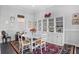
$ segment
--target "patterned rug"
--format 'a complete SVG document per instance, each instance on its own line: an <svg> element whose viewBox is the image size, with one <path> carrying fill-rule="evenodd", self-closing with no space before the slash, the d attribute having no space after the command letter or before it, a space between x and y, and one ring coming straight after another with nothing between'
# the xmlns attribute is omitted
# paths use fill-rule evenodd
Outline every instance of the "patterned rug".
<svg viewBox="0 0 79 59"><path fill-rule="evenodd" d="M62 49L62 47L54 44L48 43L46 45L46 50L45 52L45 48L42 48L42 53L45 54L57 54L61 53ZM41 49L39 48L36 49L36 51L35 49L33 53L36 54L41 54Z"/></svg>

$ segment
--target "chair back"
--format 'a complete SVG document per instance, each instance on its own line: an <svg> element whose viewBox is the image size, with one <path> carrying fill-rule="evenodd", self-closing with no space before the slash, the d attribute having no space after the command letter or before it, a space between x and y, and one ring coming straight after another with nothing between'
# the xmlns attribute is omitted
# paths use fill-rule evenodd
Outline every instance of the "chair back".
<svg viewBox="0 0 79 59"><path fill-rule="evenodd" d="M1 32L2 35L6 35L6 32L4 31Z"/></svg>

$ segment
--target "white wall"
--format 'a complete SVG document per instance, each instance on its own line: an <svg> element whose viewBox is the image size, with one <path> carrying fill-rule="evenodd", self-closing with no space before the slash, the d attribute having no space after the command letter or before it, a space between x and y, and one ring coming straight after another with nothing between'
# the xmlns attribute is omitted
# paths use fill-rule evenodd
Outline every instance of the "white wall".
<svg viewBox="0 0 79 59"><path fill-rule="evenodd" d="M4 31L8 32L8 34L12 36L12 40L14 40L14 38L13 38L16 32L19 31L19 27L21 26L18 25L17 18L18 13L20 15L24 15L25 16L26 24L26 30L28 30L28 20L33 20L35 18L30 14L32 13L28 13L31 11L27 10L27 11L20 8L13 8L14 6L13 7L9 6L0 6L0 33L2 30L6 30ZM11 24L10 21L10 17L13 16L15 17L15 19L14 23ZM1 43L1 38L0 41Z"/></svg>

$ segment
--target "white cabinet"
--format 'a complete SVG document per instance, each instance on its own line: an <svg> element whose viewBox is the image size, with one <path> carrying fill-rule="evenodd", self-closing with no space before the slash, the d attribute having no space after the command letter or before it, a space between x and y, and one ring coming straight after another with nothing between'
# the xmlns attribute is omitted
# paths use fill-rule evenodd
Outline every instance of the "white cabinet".
<svg viewBox="0 0 79 59"><path fill-rule="evenodd" d="M55 33L53 33L49 32L48 35L48 42L51 43L55 44L56 42L56 38L55 40L56 36L55 38Z"/></svg>
<svg viewBox="0 0 79 59"><path fill-rule="evenodd" d="M48 36L48 38L47 42L54 44L61 45L63 45L64 41L64 36L63 32L64 34L63 29L64 25L63 24L63 17L56 17L58 18L53 19L55 18L46 18L41 20L41 31L43 32L47 32ZM40 21L38 19L38 25L40 25ZM40 29L40 26L37 27ZM43 26L42 27L42 25L43 25Z"/></svg>
<svg viewBox="0 0 79 59"><path fill-rule="evenodd" d="M63 46L64 42L63 40L64 40L63 36L64 38L63 33L54 33L56 32L53 33L49 32L48 35L48 41L47 42L58 45Z"/></svg>
<svg viewBox="0 0 79 59"><path fill-rule="evenodd" d="M59 45L61 45L62 46L64 42L63 39L64 41L63 34L64 33L56 33L55 36L56 40L56 44Z"/></svg>

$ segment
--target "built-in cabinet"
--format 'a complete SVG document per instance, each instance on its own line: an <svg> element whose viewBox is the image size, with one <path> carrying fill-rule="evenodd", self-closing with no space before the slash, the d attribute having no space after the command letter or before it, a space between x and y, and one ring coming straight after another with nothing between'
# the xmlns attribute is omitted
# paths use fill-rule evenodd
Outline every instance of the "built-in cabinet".
<svg viewBox="0 0 79 59"><path fill-rule="evenodd" d="M63 22L63 17L58 17L54 18L45 18L41 20L38 20L38 31L47 32L48 38L48 40L47 41L53 44L62 45L63 45L64 41L64 36L63 25L64 27Z"/></svg>

